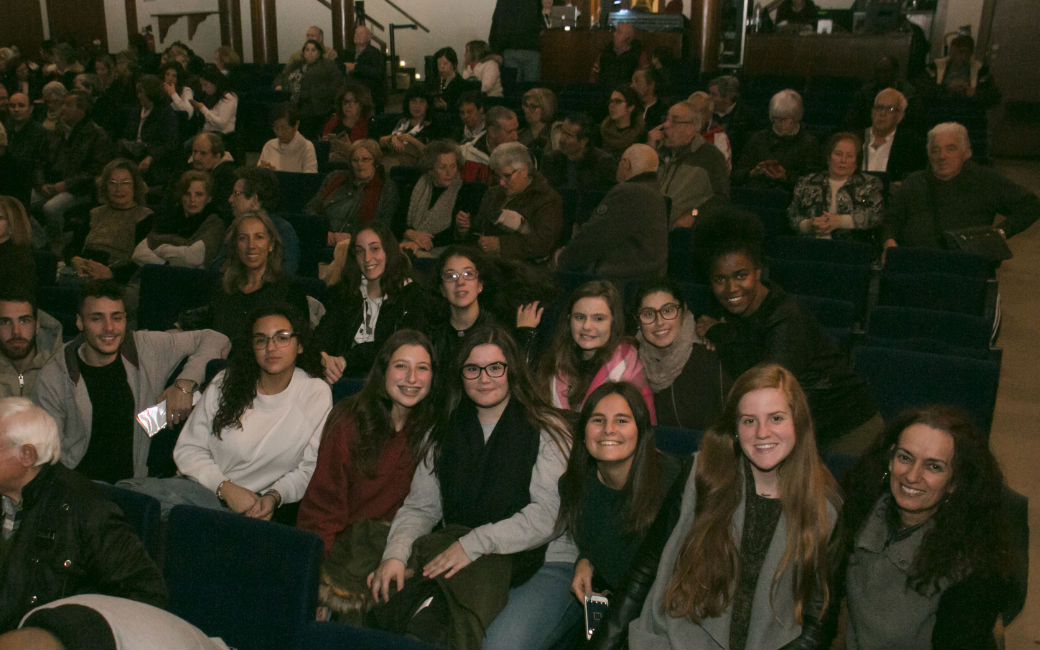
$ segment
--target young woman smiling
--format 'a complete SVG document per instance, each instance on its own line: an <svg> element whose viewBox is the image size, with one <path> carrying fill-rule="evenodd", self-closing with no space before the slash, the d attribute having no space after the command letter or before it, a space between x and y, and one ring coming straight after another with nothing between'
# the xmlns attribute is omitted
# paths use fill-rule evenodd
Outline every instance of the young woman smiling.
<svg viewBox="0 0 1040 650"><path fill-rule="evenodd" d="M654 395L654 403L659 425L706 430L719 414L732 380L723 368L717 353L708 348L696 332L694 315L688 308L682 290L671 279L663 278L643 283L637 296L639 330L636 335L639 346L639 357Z"/></svg>
<svg viewBox="0 0 1040 650"><path fill-rule="evenodd" d="M366 375L372 367L376 353L395 330L407 328L423 329L425 322L424 294L420 286L411 279L411 263L402 252L388 226L379 221L355 228L350 241L355 263L345 264L342 280L332 288L327 311L315 333L316 344L321 353L325 380L332 384L344 376L360 377Z"/></svg>
<svg viewBox="0 0 1040 650"><path fill-rule="evenodd" d="M403 329L392 334L381 347L364 387L358 394L338 403L330 414L325 427L314 473L300 507L296 526L322 536L326 553L320 601L340 615L365 608L365 577L379 559L378 554L371 557L371 565L359 573L351 570L366 553L365 545L355 542L366 530L385 537L390 521L406 497L419 456L419 448L435 418L437 404L428 398L434 381L432 347L425 335L415 330ZM369 521L356 530L355 523Z"/></svg>
<svg viewBox="0 0 1040 650"><path fill-rule="evenodd" d="M793 374L774 364L754 367L736 380L717 424L705 434L682 496L680 517L665 545L658 564L641 552L640 563L657 565L656 569L639 573L653 583L639 617L628 628L630 648L749 648L812 647L819 634L819 620L833 602L828 587L829 558L827 550L840 501L837 485L817 454L812 421L804 394ZM638 598L644 591L628 589L625 600ZM633 603L623 602L618 606L629 612Z"/></svg>
<svg viewBox="0 0 1040 650"><path fill-rule="evenodd" d="M579 412L589 394L606 381L626 381L634 384L640 390L649 409L651 422L657 424L653 396L635 346L624 337L624 320L621 295L611 282L595 280L581 285L572 293L566 310L561 313L550 350L542 359L540 376L555 407Z"/></svg>
<svg viewBox="0 0 1040 650"><path fill-rule="evenodd" d="M734 378L759 363L779 363L798 377L807 395L822 450L843 452L857 457L866 452L881 433L883 424L868 387L853 371L848 357L836 347L810 312L775 283L762 279L762 226L757 217L738 209L728 208L698 220L696 229L697 257L708 266L710 282L718 307L714 314L698 316L696 333L714 345L727 372Z"/></svg>
<svg viewBox="0 0 1040 650"><path fill-rule="evenodd" d="M556 485L565 468L571 442L567 424L535 391L516 343L502 327L479 328L466 338L451 368L446 424L435 427L412 481L410 492L395 516L381 564L368 580L375 600L388 601L392 585L405 590L390 605L410 602L406 594L434 578L455 579L454 583L479 585L479 589L454 588L454 596L476 611L479 621L491 621L483 647L548 647L567 598L570 567L574 559L573 545L553 531L560 500ZM440 639L450 647L471 647L481 642L470 634L447 632ZM434 545L427 536L442 521L445 525ZM405 584L406 563L415 567L415 577ZM442 603L427 608L431 615L448 607ZM417 620L412 610L403 619Z"/></svg>

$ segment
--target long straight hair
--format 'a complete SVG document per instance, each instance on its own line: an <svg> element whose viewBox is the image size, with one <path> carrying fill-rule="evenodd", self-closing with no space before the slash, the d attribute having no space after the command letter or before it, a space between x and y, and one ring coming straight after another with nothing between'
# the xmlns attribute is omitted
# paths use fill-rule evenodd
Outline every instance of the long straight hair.
<svg viewBox="0 0 1040 650"><path fill-rule="evenodd" d="M354 464L365 476L374 477L379 457L386 442L395 435L390 419L390 414L393 404L386 390L386 377L392 357L399 348L408 345L420 346L429 354L434 382L425 398L412 408L404 428L408 446L415 460L420 459L419 452L423 440L436 418L438 401L435 397L434 388L438 380L432 345L426 335L414 329L404 329L393 333L380 348L364 385L359 393L341 401L332 409L325 426L323 436L336 429L344 418L354 417L358 436L351 449Z"/></svg>
<svg viewBox="0 0 1040 650"><path fill-rule="evenodd" d="M17 246L29 246L31 242L31 227L25 207L17 198L10 196L0 196L0 216L8 221L10 233L10 241Z"/></svg>
<svg viewBox="0 0 1040 650"><path fill-rule="evenodd" d="M594 280L580 285L571 295L566 309L560 314L549 353L543 356L540 371L540 380L546 395L550 394L551 380L558 374L569 381L568 400L573 407L581 404L592 377L581 377L581 350L571 334L571 317L575 304L583 298L602 298L607 304L612 317L610 337L606 344L594 352L594 366L598 369L608 361L623 338L625 330L623 306L621 295L615 285L608 281Z"/></svg>
<svg viewBox="0 0 1040 650"><path fill-rule="evenodd" d="M225 293L232 294L244 284L248 276L247 269L240 259L237 248L237 240L241 224L248 219L255 219L261 222L267 232L272 248L268 255L263 280L265 284L276 283L283 279L282 265L284 248L281 236L274 223L265 211L259 210L246 213L235 219L225 234L226 259L224 264L222 280L222 287Z"/></svg>
<svg viewBox="0 0 1040 650"><path fill-rule="evenodd" d="M561 502L557 525L559 531L568 533L579 543L589 531L583 530L581 523L588 481L597 471L597 463L586 447L586 428L598 404L609 395L617 395L626 401L632 413L638 437L629 473L621 490L621 517L623 534L630 537L643 535L655 519L665 493L654 432L647 405L638 388L628 382L605 382L592 392L581 411L578 425L574 431L574 444L565 474L561 477L559 486Z"/></svg>
<svg viewBox="0 0 1040 650"><path fill-rule="evenodd" d="M698 454L695 477L697 494L694 520L680 549L663 602L664 612L673 617L686 617L695 622L722 615L730 606L740 566L739 544L731 532L733 516L745 495L741 469L744 457L737 433L740 400L751 391L768 388L780 389L788 399L795 431L795 443L791 452L778 468L780 495L786 526L786 544L783 556L772 578L771 599L785 596L776 594L783 573L791 571L795 623L801 624L803 607L814 595L814 590L823 589L823 608L828 602L826 549L833 528L827 504L839 509L841 502L837 484L817 453L815 435L807 400L799 383L792 373L776 363L752 367L735 381L717 423L705 435Z"/></svg>
<svg viewBox="0 0 1040 650"><path fill-rule="evenodd" d="M380 279L380 289L383 294L393 299L411 277L411 261L400 249L398 241L388 226L381 222L374 221L369 223L356 226L351 233L350 258L344 266L340 283L341 291L348 300L356 299L361 283L362 274L355 250L358 235L366 230L372 231L379 239L385 255L385 265L384 272Z"/></svg>

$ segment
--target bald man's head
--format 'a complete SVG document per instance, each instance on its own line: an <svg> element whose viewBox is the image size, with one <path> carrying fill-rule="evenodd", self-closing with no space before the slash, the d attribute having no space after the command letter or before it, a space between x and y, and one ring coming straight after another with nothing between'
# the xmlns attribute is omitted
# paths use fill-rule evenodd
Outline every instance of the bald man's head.
<svg viewBox="0 0 1040 650"><path fill-rule="evenodd" d="M659 163L658 155L653 148L645 144L634 144L625 150L619 163L616 177L619 182L624 182L635 176L645 173L652 173L657 171Z"/></svg>

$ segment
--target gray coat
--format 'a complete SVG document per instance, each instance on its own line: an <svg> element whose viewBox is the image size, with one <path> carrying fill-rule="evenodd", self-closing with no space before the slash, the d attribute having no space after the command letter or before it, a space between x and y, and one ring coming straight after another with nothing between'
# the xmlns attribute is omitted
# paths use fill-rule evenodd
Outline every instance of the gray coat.
<svg viewBox="0 0 1040 650"><path fill-rule="evenodd" d="M226 357L230 347L229 338L213 330L200 330L177 333L128 330L120 352L135 405L135 414L153 405L164 390L172 373L183 360L188 359L178 378L191 380L201 385L205 377L206 364L212 359ZM75 357L84 343L82 334L65 345L61 352L54 355L41 371L31 394L32 399L56 419L61 440L61 463L74 470L86 453L90 442L92 422L92 407L86 384L83 380ZM148 475L147 463L150 437L135 419L133 451L134 477L143 477Z"/></svg>
<svg viewBox="0 0 1040 650"><path fill-rule="evenodd" d="M37 315L38 330L36 336L36 346L28 368L20 373L6 356L0 355L0 397L28 396L40 371L51 357L62 348L62 327L60 322L42 310L38 310Z"/></svg>

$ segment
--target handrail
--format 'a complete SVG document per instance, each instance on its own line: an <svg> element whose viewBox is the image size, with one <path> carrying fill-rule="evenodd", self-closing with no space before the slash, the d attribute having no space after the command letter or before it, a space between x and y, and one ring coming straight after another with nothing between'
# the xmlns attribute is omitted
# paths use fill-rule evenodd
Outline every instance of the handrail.
<svg viewBox="0 0 1040 650"><path fill-rule="evenodd" d="M427 33L431 31L424 25L404 10L391 0L383 0L389 5L395 9L418 27Z"/></svg>

